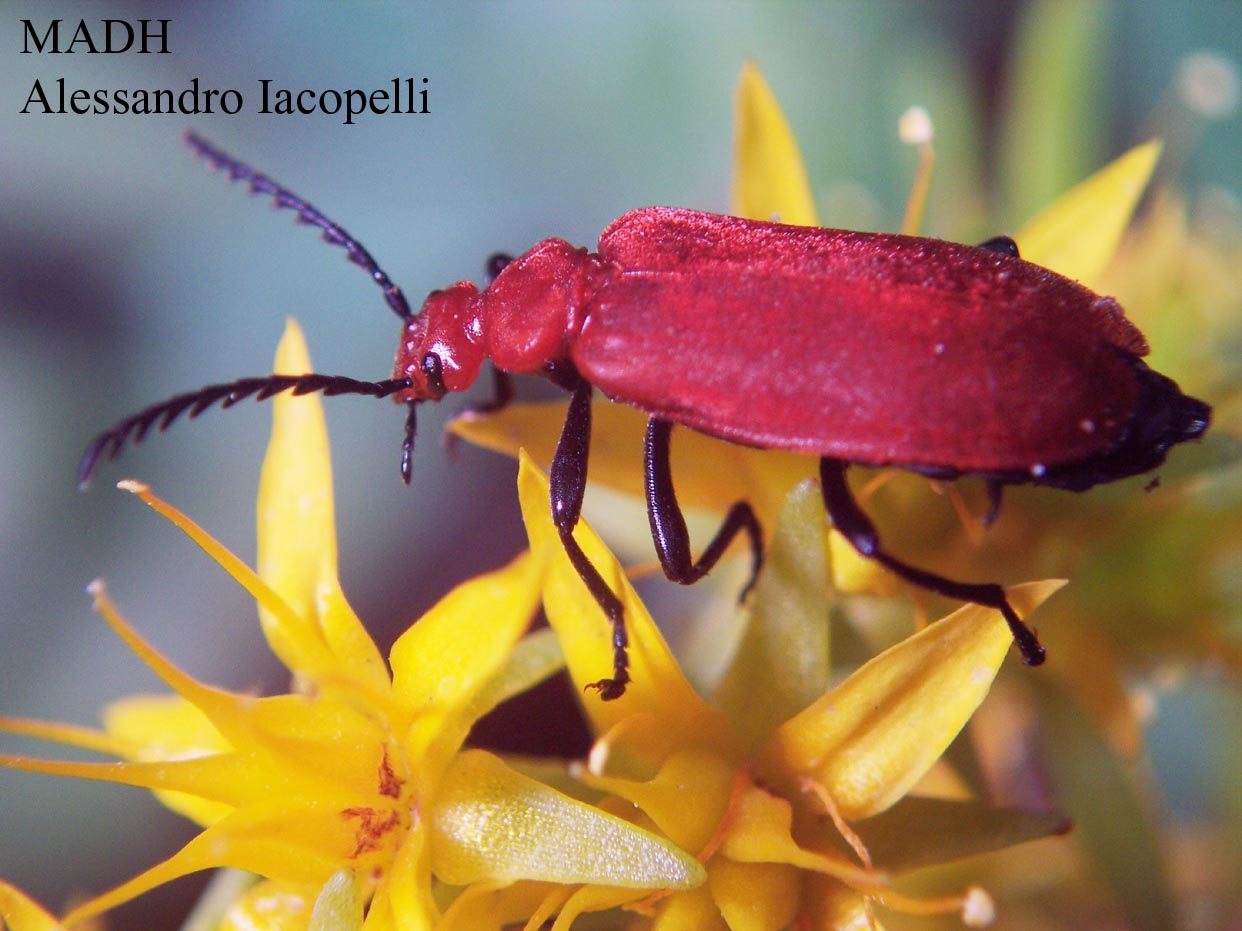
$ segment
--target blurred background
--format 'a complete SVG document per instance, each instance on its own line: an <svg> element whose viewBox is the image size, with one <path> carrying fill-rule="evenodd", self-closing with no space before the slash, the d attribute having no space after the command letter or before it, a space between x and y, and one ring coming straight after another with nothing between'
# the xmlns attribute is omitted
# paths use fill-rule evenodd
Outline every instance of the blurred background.
<svg viewBox="0 0 1242 931"><path fill-rule="evenodd" d="M254 403L179 426L103 467L88 494L75 490L77 458L93 433L147 404L205 384L266 373L286 314L298 317L319 371L370 379L388 377L398 327L377 290L335 250L198 162L180 141L189 127L301 193L362 240L417 307L426 291L480 275L492 251L520 252L550 234L591 246L606 223L634 206L661 204L727 210L735 82L745 59L761 66L800 140L825 224L868 229L898 227L916 158L896 137L896 120L911 103L926 106L936 124L938 161L924 232L971 242L1014 229L1049 199L1155 130L1171 132L1167 161L1187 199L1235 233L1242 172L1242 122L1228 117L1231 69L1242 57L1242 5L1231 2L871 3L670 2L248 3L4 3L0 6L0 433L0 714L95 723L100 705L135 691L163 689L91 611L83 587L101 575L129 618L165 653L199 678L237 689L281 689L285 678L259 636L251 600L177 533L112 484L121 477L139 477L249 561L253 559L254 496L270 413ZM437 439L455 402L423 413L412 488L397 477L403 411L385 402L343 397L326 403L335 461L342 584L382 646L457 581L506 561L524 545L511 461L463 445L452 462ZM71 896L110 886L169 853L191 832L142 792L0 771L0 874L56 910ZM1236 727L1242 723L1236 679L1183 690L1152 724L1144 767L1155 768L1172 817L1242 824ZM63 76L68 88L240 88L248 104L238 116L127 116L19 114L36 77L49 89ZM170 55L21 55L21 18L44 24L53 12L72 26L79 17L170 18ZM428 115L286 116L257 114L259 78L290 88L379 88L405 77L428 78ZM115 922L153 929L176 927L194 880L130 905ZM1209 102L1196 113L1176 87L1186 56L1206 49L1223 56ZM1112 902L1095 927L1126 927L1136 919ZM1226 927L1227 902L1194 927Z"/></svg>

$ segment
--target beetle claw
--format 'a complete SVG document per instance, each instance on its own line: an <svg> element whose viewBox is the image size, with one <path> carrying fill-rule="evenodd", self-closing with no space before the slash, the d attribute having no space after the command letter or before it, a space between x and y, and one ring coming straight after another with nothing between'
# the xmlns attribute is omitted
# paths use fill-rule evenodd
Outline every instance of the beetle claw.
<svg viewBox="0 0 1242 931"><path fill-rule="evenodd" d="M583 689L597 691L601 700L610 701L620 698L626 692L626 682L619 679L612 679L606 678L587 684Z"/></svg>

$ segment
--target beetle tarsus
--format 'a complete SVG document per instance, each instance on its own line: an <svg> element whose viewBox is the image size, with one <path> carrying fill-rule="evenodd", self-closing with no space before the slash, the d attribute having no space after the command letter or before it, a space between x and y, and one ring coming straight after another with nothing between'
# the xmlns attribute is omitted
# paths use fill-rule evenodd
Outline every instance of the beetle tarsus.
<svg viewBox="0 0 1242 931"><path fill-rule="evenodd" d="M1009 626L1019 650L1025 663L1029 666L1035 667L1043 664L1046 658L1046 650L1038 640L1036 631L1024 624L1006 601L1002 611Z"/></svg>
<svg viewBox="0 0 1242 931"><path fill-rule="evenodd" d="M628 671L628 635L622 614L618 613L615 617L609 615L613 625L612 642L614 654L614 674L612 678L604 679L589 684L584 688L597 691L602 701L611 701L621 697L625 692L626 686L631 680ZM617 607L619 613L621 606L618 600Z"/></svg>
<svg viewBox="0 0 1242 931"><path fill-rule="evenodd" d="M626 687L630 679L627 673L623 670L615 678L599 680L586 685L583 690L595 690L602 701L610 701L618 699L625 693Z"/></svg>

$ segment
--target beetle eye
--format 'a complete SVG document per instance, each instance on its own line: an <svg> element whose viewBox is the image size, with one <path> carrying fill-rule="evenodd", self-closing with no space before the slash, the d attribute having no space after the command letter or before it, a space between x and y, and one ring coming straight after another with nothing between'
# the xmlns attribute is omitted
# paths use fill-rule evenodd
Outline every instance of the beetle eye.
<svg viewBox="0 0 1242 931"><path fill-rule="evenodd" d="M437 398L441 397L447 392L443 377L441 360L439 354L432 352L427 352L421 360L421 369L427 384L433 395Z"/></svg>
<svg viewBox="0 0 1242 931"><path fill-rule="evenodd" d="M503 270L513 261L513 257L509 254L497 252L491 255L487 260L485 264L485 284L490 285Z"/></svg>

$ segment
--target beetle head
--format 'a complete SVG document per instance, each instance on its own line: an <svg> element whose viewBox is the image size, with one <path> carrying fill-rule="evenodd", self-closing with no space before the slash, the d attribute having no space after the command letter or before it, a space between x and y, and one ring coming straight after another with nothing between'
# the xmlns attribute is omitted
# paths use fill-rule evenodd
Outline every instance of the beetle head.
<svg viewBox="0 0 1242 931"><path fill-rule="evenodd" d="M473 283L462 281L447 289L433 292L427 297L420 312L405 323L394 366L394 379L409 379L410 387L396 396L398 401L415 402L440 399L447 392L465 390L476 380L484 358L480 341L477 303L478 291Z"/></svg>

